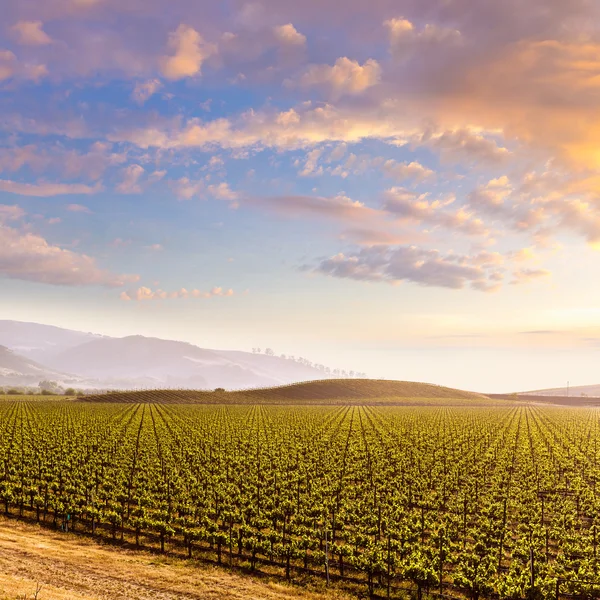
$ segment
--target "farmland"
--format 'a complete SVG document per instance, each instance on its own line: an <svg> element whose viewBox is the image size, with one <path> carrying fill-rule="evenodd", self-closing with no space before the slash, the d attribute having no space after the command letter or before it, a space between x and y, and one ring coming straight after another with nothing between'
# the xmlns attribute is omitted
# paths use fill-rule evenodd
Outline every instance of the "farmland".
<svg viewBox="0 0 600 600"><path fill-rule="evenodd" d="M7 397L0 404L0 508L7 515L134 549L147 550L191 562L200 561L298 583L311 578L357 594L390 597L441 593L453 597L552 598L593 593L600 588L597 558L600 414L593 408L569 408L465 399L413 406L358 405L183 404L144 402L105 403Z"/></svg>
<svg viewBox="0 0 600 600"><path fill-rule="evenodd" d="M397 381L358 379L347 380L332 380L312 381L275 387L234 391L217 390L211 391L185 390L149 390L122 392L116 392L88 396L82 399L88 402L187 404L245 404L250 405L261 404L283 405L314 404L347 405L361 405L367 403L371 405L405 405L413 403L421 404L425 403L438 404L443 400L454 404L458 400L480 401L488 398L480 394L424 383Z"/></svg>

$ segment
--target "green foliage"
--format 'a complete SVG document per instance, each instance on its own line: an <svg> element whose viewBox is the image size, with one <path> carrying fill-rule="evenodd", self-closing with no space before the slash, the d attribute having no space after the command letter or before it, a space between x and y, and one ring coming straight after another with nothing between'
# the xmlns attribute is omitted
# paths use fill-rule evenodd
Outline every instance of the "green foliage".
<svg viewBox="0 0 600 600"><path fill-rule="evenodd" d="M594 410L545 408L525 404L490 407L411 407L191 405L80 403L54 398L7 396L0 404L0 511L53 523L58 528L90 532L167 552L210 553L220 564L244 564L255 570L267 565L289 579L308 570L315 575L358 578L370 594L384 595L389 583L393 598L399 585L418 595L440 589L472 598L555 599L557 582L561 593L600 597L600 499L596 494L600 477L600 428Z"/></svg>

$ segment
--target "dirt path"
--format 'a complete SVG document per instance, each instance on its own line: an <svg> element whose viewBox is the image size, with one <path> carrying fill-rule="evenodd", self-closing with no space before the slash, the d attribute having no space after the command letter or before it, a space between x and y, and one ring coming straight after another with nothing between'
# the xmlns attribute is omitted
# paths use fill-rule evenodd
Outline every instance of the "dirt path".
<svg viewBox="0 0 600 600"><path fill-rule="evenodd" d="M326 594L313 593L276 583L256 580L241 574L230 573L225 570L177 559L158 557L152 554L115 548L73 535L49 531L38 527L0 518L0 600L14 600L18 598L33 598L38 583L43 586L37 600L229 600L246 599L269 600L290 600L296 598L308 600L329 600L347 598L342 594L334 591Z"/></svg>

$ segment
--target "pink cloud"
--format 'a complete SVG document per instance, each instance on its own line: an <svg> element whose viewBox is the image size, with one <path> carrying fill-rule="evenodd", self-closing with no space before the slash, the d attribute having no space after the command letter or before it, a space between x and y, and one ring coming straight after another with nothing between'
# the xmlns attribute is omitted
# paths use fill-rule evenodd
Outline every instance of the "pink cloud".
<svg viewBox="0 0 600 600"><path fill-rule="evenodd" d="M9 278L56 285L77 286L96 286L119 287L138 280L138 276L115 274L98 266L94 258L65 249L50 243L41 236L30 232L22 232L5 225L0 225L0 275Z"/></svg>
<svg viewBox="0 0 600 600"><path fill-rule="evenodd" d="M185 288L170 292L165 291L161 289L154 289L143 286L132 292L125 292L121 293L120 298L125 301L135 300L139 302L157 300L199 298L209 299L215 297L230 297L234 295L233 289L224 289L220 287L215 287L208 291L201 291L197 289L193 289L189 290Z"/></svg>
<svg viewBox="0 0 600 600"><path fill-rule="evenodd" d="M91 186L85 184L67 183L44 183L46 182L32 184L28 183L24 183L8 180L0 180L0 191L6 192L19 195L41 197L47 197L76 194L88 195L97 193L102 190L102 186L98 184Z"/></svg>

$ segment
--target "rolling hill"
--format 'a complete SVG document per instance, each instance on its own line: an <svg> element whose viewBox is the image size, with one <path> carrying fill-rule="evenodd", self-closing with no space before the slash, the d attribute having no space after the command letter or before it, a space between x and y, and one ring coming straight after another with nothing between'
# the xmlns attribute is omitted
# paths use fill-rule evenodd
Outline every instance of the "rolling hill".
<svg viewBox="0 0 600 600"><path fill-rule="evenodd" d="M566 387L545 389L525 392L518 394L521 396L568 397L566 396L575 397L593 397L600 398L600 384L595 384L591 385L579 386L572 387L567 391Z"/></svg>
<svg viewBox="0 0 600 600"><path fill-rule="evenodd" d="M343 379L314 381L268 388L232 391L162 390L127 392L119 392L83 397L79 399L88 402L189 404L341 404L385 404L389 405L419 403L423 400L453 400L484 401L489 399L484 395L430 384L411 382L361 379L347 380Z"/></svg>

